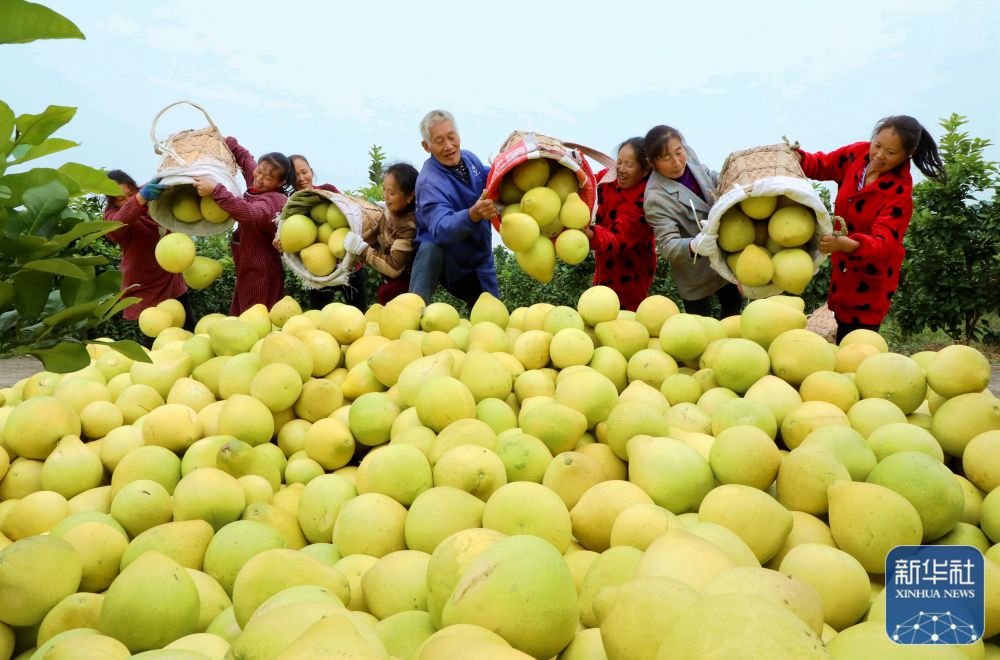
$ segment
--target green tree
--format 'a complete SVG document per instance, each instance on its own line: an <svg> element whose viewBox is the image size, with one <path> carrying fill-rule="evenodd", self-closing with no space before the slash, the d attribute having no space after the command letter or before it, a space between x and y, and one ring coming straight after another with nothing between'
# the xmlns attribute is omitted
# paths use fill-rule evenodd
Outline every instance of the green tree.
<svg viewBox="0 0 1000 660"><path fill-rule="evenodd" d="M84 367L89 361L84 339L87 330L109 319L137 299L122 297L120 272L98 269L110 263L105 256L85 253L88 246L120 225L93 219L76 200L86 193L120 195L120 188L102 171L70 161L57 169L47 168L19 169L21 164L77 146L73 141L51 136L73 118L76 108L51 105L39 114L15 114L6 103L0 101L0 355L32 354L40 359L48 370L66 372ZM73 22L44 6L19 0L5 0L0 5L0 44L26 43L37 39L84 38ZM149 361L144 352L134 342L113 342L109 345L133 358Z"/></svg>
<svg viewBox="0 0 1000 660"><path fill-rule="evenodd" d="M1000 182L1000 173L997 163L986 160L983 152L992 143L988 140L972 136L961 128L968 122L966 117L954 114L940 122L946 132L939 143L947 174L947 183L927 179L914 187L914 216L904 240L908 256L902 267L899 294L893 305L894 318L905 332L918 332L928 328L942 330L957 341L996 340L997 329L989 327L989 318L1000 313L1000 210L996 195Z"/></svg>

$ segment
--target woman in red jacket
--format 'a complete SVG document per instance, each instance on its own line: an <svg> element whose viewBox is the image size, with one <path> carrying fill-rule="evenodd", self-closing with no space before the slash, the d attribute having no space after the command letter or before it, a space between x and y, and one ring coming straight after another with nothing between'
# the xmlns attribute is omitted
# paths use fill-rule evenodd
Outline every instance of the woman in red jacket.
<svg viewBox="0 0 1000 660"><path fill-rule="evenodd" d="M343 295L345 303L356 307L362 311L367 309L366 271L362 268L363 264L358 264L357 268L350 274L347 285L317 289L308 289L309 303L311 309L319 309L334 301L334 295L339 290ZM296 176L296 191L301 190L320 189L336 193L341 192L334 184L314 184L314 172L304 155L296 154L289 157L295 170ZM280 250L280 242L275 244Z"/></svg>
<svg viewBox="0 0 1000 660"><path fill-rule="evenodd" d="M192 331L195 321L188 290L181 275L166 272L159 265L154 256L155 247L160 238L168 232L162 228L149 216L147 203L159 197L163 187L155 183L147 184L140 190L133 178L121 170L108 171L108 177L118 184L122 192L120 196L106 197L105 220L121 222L123 226L106 235L108 239L121 247L122 288L127 290L126 296L139 297L140 301L126 308L123 313L124 319L136 321L143 310L171 298L179 300L186 310L185 328Z"/></svg>
<svg viewBox="0 0 1000 660"><path fill-rule="evenodd" d="M595 257L595 269L593 285L605 285L617 292L622 309L634 311L647 296L656 271L656 257L654 237L651 227L646 223L643 209L645 188L651 171L644 147L643 138L633 137L621 144L618 151L616 166L616 179L598 184L597 192L597 211L594 225L585 230ZM609 170L603 170L596 177L600 182Z"/></svg>
<svg viewBox="0 0 1000 660"><path fill-rule="evenodd" d="M819 250L831 254L832 272L828 304L838 322L837 342L854 329L869 329L877 332L887 312L898 285L900 267L904 256L903 238L913 212L912 183L910 172L910 160L927 177L945 181L946 175L935 141L915 118L902 115L886 117L877 123L870 142L858 142L829 153L798 151L804 174L813 179L838 182L835 214L844 220L846 235L822 237Z"/></svg>
<svg viewBox="0 0 1000 660"><path fill-rule="evenodd" d="M272 244L276 231L276 219L295 186L295 172L288 158L275 151L262 156L259 163L234 137L227 137L226 142L243 174L249 188L242 198L234 195L222 185L203 177L195 177L195 187L201 197L209 196L238 223L231 244L236 274L236 281L230 313L236 316L259 302L269 308L284 296L284 273L279 253Z"/></svg>

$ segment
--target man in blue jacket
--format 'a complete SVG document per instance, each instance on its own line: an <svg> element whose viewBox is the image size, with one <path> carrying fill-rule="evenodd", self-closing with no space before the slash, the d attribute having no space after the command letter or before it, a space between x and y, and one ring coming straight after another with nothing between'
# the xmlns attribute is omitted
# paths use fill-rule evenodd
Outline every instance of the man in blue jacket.
<svg viewBox="0 0 1000 660"><path fill-rule="evenodd" d="M424 162L416 183L415 193L416 199L417 249L412 268L409 291L420 295L428 304L438 284L443 283L447 290L467 303L470 309L484 290L499 298L499 292L493 257L490 219L497 214L493 201L482 197L489 171L473 153L461 149L460 138L452 114L434 109L421 120L422 147L432 156Z"/></svg>

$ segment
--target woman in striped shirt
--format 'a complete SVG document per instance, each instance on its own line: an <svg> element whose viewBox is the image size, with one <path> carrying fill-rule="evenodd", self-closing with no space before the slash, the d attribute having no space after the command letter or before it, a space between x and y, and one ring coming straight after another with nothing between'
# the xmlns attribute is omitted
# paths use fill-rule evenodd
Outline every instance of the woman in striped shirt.
<svg viewBox="0 0 1000 660"><path fill-rule="evenodd" d="M238 164L248 185L248 191L241 197L237 197L222 185L203 177L195 177L195 188L202 197L209 196L238 223L231 244L236 273L236 280L230 314L237 315L256 304L264 304L268 309L284 296L284 273L279 253L272 244L276 231L275 220L295 187L296 179L295 171L287 156L277 152L265 154L259 162L233 137L228 137L226 141Z"/></svg>

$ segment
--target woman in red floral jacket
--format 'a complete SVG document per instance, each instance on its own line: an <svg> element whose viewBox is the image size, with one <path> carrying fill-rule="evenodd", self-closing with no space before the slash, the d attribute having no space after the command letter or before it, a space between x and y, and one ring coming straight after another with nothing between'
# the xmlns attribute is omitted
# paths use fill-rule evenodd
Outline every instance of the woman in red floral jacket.
<svg viewBox="0 0 1000 660"><path fill-rule="evenodd" d="M927 177L945 181L946 175L935 141L916 119L904 115L885 117L876 125L870 142L858 142L828 153L798 151L805 175L813 179L834 181L839 184L834 213L844 220L846 235L822 237L820 247L822 252L831 254L832 272L828 304L838 322L837 342L854 329L879 330L898 286L899 273L905 252L902 241L913 212L912 183L910 172L910 160Z"/></svg>
<svg viewBox="0 0 1000 660"><path fill-rule="evenodd" d="M233 137L227 137L226 142L243 174L249 188L242 198L234 195L222 185L203 177L195 177L195 187L201 197L211 196L218 205L238 222L231 244L236 274L236 280L230 314L238 315L259 302L269 308L284 296L284 273L279 253L272 245L277 226L275 220L295 186L296 178L294 168L287 157L277 152L265 154L259 162Z"/></svg>
<svg viewBox="0 0 1000 660"><path fill-rule="evenodd" d="M649 161L646 155L642 138L634 137L626 141L619 147L616 165L616 176L614 180L601 182L608 170L603 170L598 175L596 223L586 230L595 258L594 285L605 285L617 292L622 309L634 311L647 296L656 271L656 254L652 228L646 223L643 208L644 194L650 171Z"/></svg>

